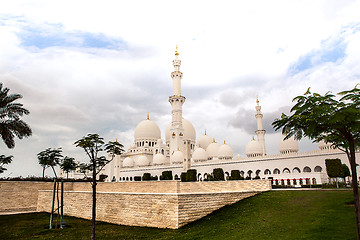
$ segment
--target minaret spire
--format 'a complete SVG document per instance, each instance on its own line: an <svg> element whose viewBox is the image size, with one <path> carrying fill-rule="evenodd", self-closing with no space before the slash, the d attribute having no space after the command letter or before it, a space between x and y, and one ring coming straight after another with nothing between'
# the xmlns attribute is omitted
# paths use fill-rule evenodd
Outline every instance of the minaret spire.
<svg viewBox="0 0 360 240"><path fill-rule="evenodd" d="M265 141L265 135L266 131L263 128L262 120L263 116L263 115L261 112L261 107L259 104L259 100L257 96L256 104L257 104L255 108L256 109L256 113L255 117L257 121L257 129L255 132L257 136L258 140L262 147L263 152L263 156L267 155L266 154Z"/></svg>
<svg viewBox="0 0 360 240"><path fill-rule="evenodd" d="M169 101L172 107L172 119L170 131L171 131L170 146L170 157L176 150L182 151L184 155L185 161L190 160L190 153L187 146L184 146L183 138L184 134L184 130L182 122L182 106L185 101L185 97L181 96L181 80L183 75L180 71L181 61L179 58L178 46L176 46L175 57L173 61L174 70L171 74L171 78L173 79L173 95L169 97Z"/></svg>

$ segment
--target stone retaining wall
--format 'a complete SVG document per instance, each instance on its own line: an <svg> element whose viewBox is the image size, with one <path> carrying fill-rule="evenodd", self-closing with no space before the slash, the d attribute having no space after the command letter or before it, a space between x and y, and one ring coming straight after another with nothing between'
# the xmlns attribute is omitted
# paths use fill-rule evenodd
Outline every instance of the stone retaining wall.
<svg viewBox="0 0 360 240"><path fill-rule="evenodd" d="M251 180L247 181L192 182L168 181L130 182L98 183L97 188L97 220L111 223L135 226L143 226L175 229L201 218L226 205L235 203L240 200L271 189L271 183L267 180ZM53 182L14 182L0 182L0 212L13 211L36 211L50 212L51 206ZM64 183L65 188L64 197L64 214L91 220L92 196L90 183L72 183Z"/></svg>

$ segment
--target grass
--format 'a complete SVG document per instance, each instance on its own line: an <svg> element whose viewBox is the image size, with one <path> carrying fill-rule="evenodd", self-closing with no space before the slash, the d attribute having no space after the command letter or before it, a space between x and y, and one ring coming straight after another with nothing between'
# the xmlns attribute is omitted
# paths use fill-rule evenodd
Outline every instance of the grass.
<svg viewBox="0 0 360 240"><path fill-rule="evenodd" d="M223 208L207 216L180 229L174 230L139 227L121 226L100 222L96 224L97 239L356 239L356 226L352 195L351 191L320 191L276 191L266 192ZM89 239L91 234L91 221L70 217L64 217L68 228L48 230L49 220L49 214L43 213L25 214L0 216L0 239L61 239L72 240Z"/></svg>

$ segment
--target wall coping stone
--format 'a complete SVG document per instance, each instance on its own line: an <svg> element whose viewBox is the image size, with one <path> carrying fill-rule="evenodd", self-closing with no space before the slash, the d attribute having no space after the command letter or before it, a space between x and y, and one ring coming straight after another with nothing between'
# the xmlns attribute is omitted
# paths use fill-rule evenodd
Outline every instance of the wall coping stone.
<svg viewBox="0 0 360 240"><path fill-rule="evenodd" d="M176 196L181 195L197 195L201 194L202 195L210 194L235 193L256 193L265 192L263 191L253 191L248 190L250 191L231 191L211 192L200 192L180 193L163 193L143 192L98 192L98 191L95 193L100 194L110 194L129 195L172 195ZM92 191L64 191L64 193L87 193L92 194ZM51 192L54 190L39 190L39 192Z"/></svg>

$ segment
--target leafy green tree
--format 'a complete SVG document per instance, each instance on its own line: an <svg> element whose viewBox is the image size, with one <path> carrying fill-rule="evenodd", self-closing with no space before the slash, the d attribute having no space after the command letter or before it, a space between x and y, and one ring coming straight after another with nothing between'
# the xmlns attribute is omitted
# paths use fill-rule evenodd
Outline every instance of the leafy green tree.
<svg viewBox="0 0 360 240"><path fill-rule="evenodd" d="M25 123L21 118L24 114L28 116L29 112L27 109L23 108L23 104L15 102L15 101L23 97L19 94L9 94L9 88L3 88L3 84L0 82L0 135L5 144L9 148L15 148L15 136L20 139L31 136L32 131L28 124ZM8 156L1 155L0 164L0 173L4 172L7 169L2 166L11 163L13 156Z"/></svg>
<svg viewBox="0 0 360 240"><path fill-rule="evenodd" d="M86 163L81 164L81 169L84 171L91 171L92 175L92 195L93 199L92 203L92 234L91 239L94 240L95 238L95 233L96 211L96 177L106 165L113 160L116 155L120 155L124 152L123 145L118 142L113 142L109 141L106 145L101 137L97 134L89 134L78 140L74 143L76 147L82 148L90 159L90 164L84 164ZM108 159L104 156L98 155L105 150L108 154Z"/></svg>
<svg viewBox="0 0 360 240"><path fill-rule="evenodd" d="M338 183L337 178L340 177L341 177L342 167L341 160L337 158L338 159L325 159L326 170L329 177L331 178L335 178L337 189L338 187Z"/></svg>
<svg viewBox="0 0 360 240"><path fill-rule="evenodd" d="M350 171L347 165L346 164L342 164L342 169L340 177L343 178L345 184L346 182L346 177L349 177L351 175L350 172Z"/></svg>
<svg viewBox="0 0 360 240"><path fill-rule="evenodd" d="M76 170L77 166L76 162L75 164L75 159L71 157L65 156L63 160L62 160L60 164L60 167L65 173L66 171L67 177L68 180L68 174L71 170L72 171Z"/></svg>
<svg viewBox="0 0 360 240"><path fill-rule="evenodd" d="M11 163L13 156L10 156L0 155L0 174L7 170L4 166L5 165Z"/></svg>
<svg viewBox="0 0 360 240"><path fill-rule="evenodd" d="M60 148L56 149L48 148L47 149L37 154L37 156L39 163L43 168L43 176L44 178L44 173L46 168L51 167L53 171L55 178L57 178L57 175L55 169L56 166L59 165L63 157L61 153L62 153L62 149Z"/></svg>
<svg viewBox="0 0 360 240"><path fill-rule="evenodd" d="M329 92L324 95L316 93L311 93L309 88L304 95L295 97L292 101L296 102L291 110L291 115L282 114L281 118L275 120L273 123L275 130L281 129L287 140L293 135L297 141L304 137L308 137L315 142L324 141L331 144L346 153L351 167L353 192L358 236L360 240L360 220L358 184L356 169L355 151L359 148L360 140L360 89L356 86L351 90L345 91L338 93L339 100L334 95Z"/></svg>

